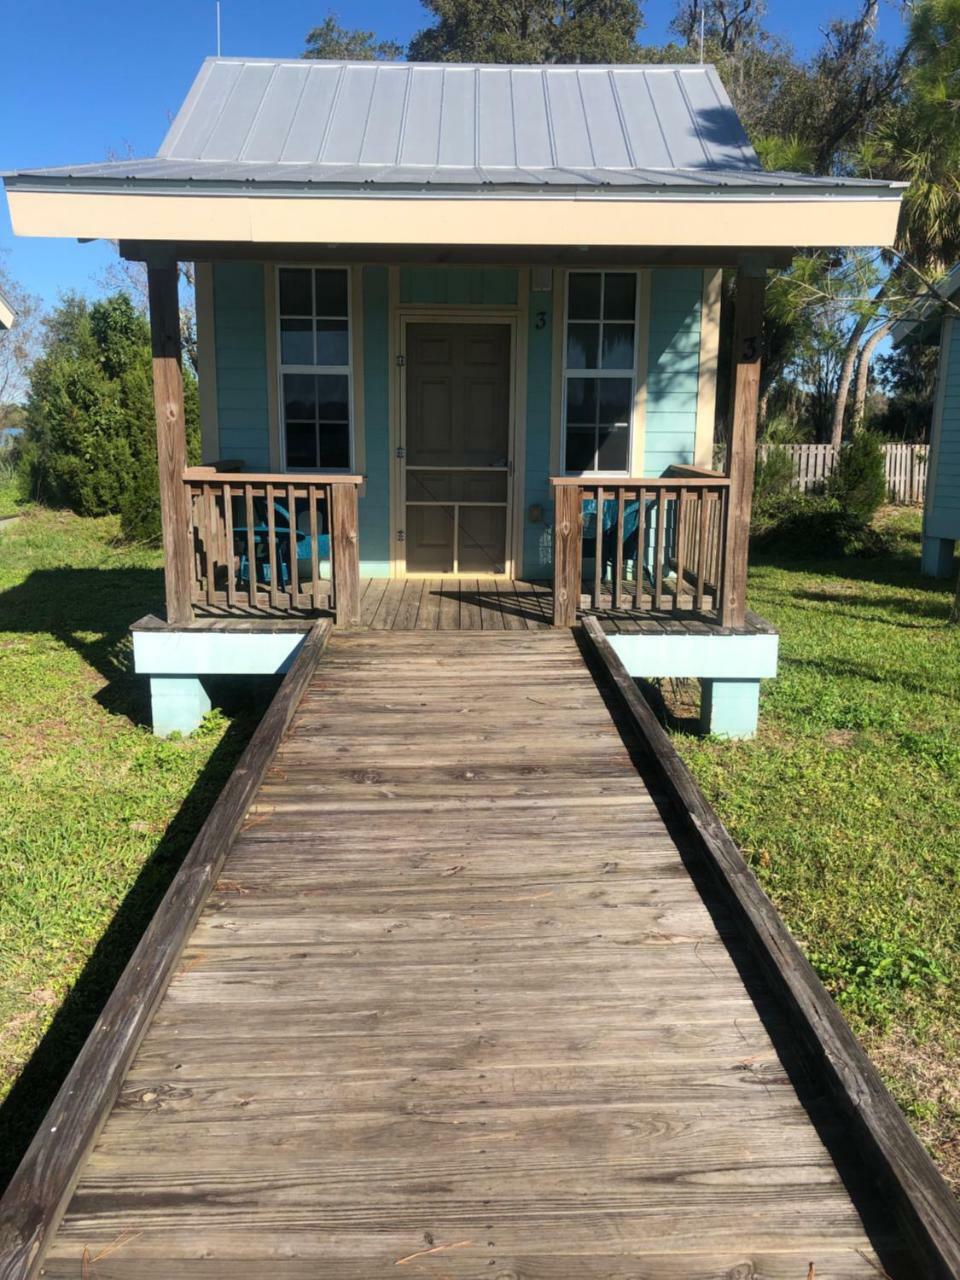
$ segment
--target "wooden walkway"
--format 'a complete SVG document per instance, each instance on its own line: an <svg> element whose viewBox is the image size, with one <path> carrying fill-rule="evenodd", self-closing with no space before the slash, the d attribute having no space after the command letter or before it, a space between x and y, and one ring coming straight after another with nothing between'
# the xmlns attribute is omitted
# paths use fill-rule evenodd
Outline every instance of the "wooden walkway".
<svg viewBox="0 0 960 1280"><path fill-rule="evenodd" d="M44 1276L75 1280L220 1280L370 1280L408 1275L463 1280L705 1280L756 1275L771 1280L877 1280L875 1246L823 1140L834 1126L820 1099L816 1128L775 1045L784 1023L723 909L696 885L568 630L535 634L335 634L302 699L78 1183L44 1264Z"/></svg>

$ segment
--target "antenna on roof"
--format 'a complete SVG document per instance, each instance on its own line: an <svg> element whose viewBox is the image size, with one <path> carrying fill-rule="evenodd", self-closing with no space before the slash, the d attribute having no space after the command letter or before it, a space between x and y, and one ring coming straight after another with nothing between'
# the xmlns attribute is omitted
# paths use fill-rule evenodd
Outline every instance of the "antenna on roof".
<svg viewBox="0 0 960 1280"><path fill-rule="evenodd" d="M221 57L221 4L220 0L216 0L216 53L217 57ZM702 61L702 52L701 59Z"/></svg>
<svg viewBox="0 0 960 1280"><path fill-rule="evenodd" d="M699 53L699 61L702 65L704 61L705 23L705 0L701 0L700 9ZM218 14L219 12L219 0L218 1Z"/></svg>

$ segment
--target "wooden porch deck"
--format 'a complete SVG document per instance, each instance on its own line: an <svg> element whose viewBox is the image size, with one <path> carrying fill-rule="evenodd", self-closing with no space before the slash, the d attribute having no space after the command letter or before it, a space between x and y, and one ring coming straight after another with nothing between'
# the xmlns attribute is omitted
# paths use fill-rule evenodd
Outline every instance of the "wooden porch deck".
<svg viewBox="0 0 960 1280"><path fill-rule="evenodd" d="M553 588L552 581L463 577L459 578L365 578L360 583L361 627L382 631L537 631L553 626ZM671 583L667 585L661 607L656 609L651 591L642 592L639 609L634 607L634 583L625 581L621 595L626 604L614 610L609 589L602 593L599 608L593 608L586 593L581 598L580 616L598 616L607 632L696 627L719 632L723 630L713 610L697 610L693 594L686 590L678 596ZM197 604L197 619L302 618L334 615L327 602L329 586L326 582L318 594L324 603L319 611L312 606L310 593L303 595L301 607L294 609L285 605L273 611L266 603L255 610L239 599L233 606ZM749 611L744 631L771 630L770 626Z"/></svg>
<svg viewBox="0 0 960 1280"><path fill-rule="evenodd" d="M539 634L374 632L387 592L377 587L369 631L334 634L306 689L91 1153L45 1260L43 1275L60 1280L261 1280L359 1280L408 1275L465 1280L718 1280L736 1275L779 1280L875 1280L879 1274L916 1277L874 1227L875 1202L852 1195L826 1146L844 1130L823 1096L815 1099L790 1054L791 1030L727 910L705 885L633 762L629 726L608 707L570 632L536 624Z"/></svg>

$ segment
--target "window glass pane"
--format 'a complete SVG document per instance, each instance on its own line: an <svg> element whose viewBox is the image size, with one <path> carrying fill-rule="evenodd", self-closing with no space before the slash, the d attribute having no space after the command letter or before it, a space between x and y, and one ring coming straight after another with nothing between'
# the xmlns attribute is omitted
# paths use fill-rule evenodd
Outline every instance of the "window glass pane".
<svg viewBox="0 0 960 1280"><path fill-rule="evenodd" d="M347 322L339 320L318 320L316 324L317 336L317 347L316 364L323 366L345 366L349 363Z"/></svg>
<svg viewBox="0 0 960 1280"><path fill-rule="evenodd" d="M312 321L308 319L295 319L283 318L280 323L281 329L281 360L282 364L303 365L314 365Z"/></svg>
<svg viewBox="0 0 960 1280"><path fill-rule="evenodd" d="M569 279L568 316L572 319L600 318L601 273L570 273Z"/></svg>
<svg viewBox="0 0 960 1280"><path fill-rule="evenodd" d="M289 315L310 316L313 312L311 292L311 277L309 268L282 268L279 272L279 297L281 314Z"/></svg>
<svg viewBox="0 0 960 1280"><path fill-rule="evenodd" d="M600 324L569 324L567 336L567 368L572 369L596 369L598 365L598 347L600 331Z"/></svg>
<svg viewBox="0 0 960 1280"><path fill-rule="evenodd" d="M348 316L347 292L347 272L342 269L320 269L315 272L316 280L316 316Z"/></svg>
<svg viewBox="0 0 960 1280"><path fill-rule="evenodd" d="M314 420L316 412L316 378L309 374L285 374L283 378L284 392L284 412L286 420L303 419Z"/></svg>
<svg viewBox="0 0 960 1280"><path fill-rule="evenodd" d="M566 439L566 449L565 470L569 472L576 472L596 470L595 463L595 428L586 429L573 427L568 429Z"/></svg>
<svg viewBox="0 0 960 1280"><path fill-rule="evenodd" d="M349 452L349 430L347 424L321 423L318 428L319 436L319 466L323 469L347 469L350 463Z"/></svg>
<svg viewBox="0 0 960 1280"><path fill-rule="evenodd" d="M604 282L604 318L618 320L635 320L636 287L636 276L632 274L607 273Z"/></svg>
<svg viewBox="0 0 960 1280"><path fill-rule="evenodd" d="M597 378L569 378L567 382L567 405L566 418L568 424L594 424L597 419Z"/></svg>
<svg viewBox="0 0 960 1280"><path fill-rule="evenodd" d="M344 423L349 420L348 403L348 379L346 375L321 375L316 378L318 410L318 419Z"/></svg>
<svg viewBox="0 0 960 1280"><path fill-rule="evenodd" d="M633 324L613 323L604 323L603 328L602 351L602 368L607 369L634 369L634 328Z"/></svg>
<svg viewBox="0 0 960 1280"><path fill-rule="evenodd" d="M599 432L598 467L599 471L626 471L628 467L628 450L629 430L625 427L615 427L600 425Z"/></svg>
<svg viewBox="0 0 960 1280"><path fill-rule="evenodd" d="M291 467L308 467L312 468L317 466L316 447L316 430L313 423L294 422L288 421L286 425L287 465Z"/></svg>
<svg viewBox="0 0 960 1280"><path fill-rule="evenodd" d="M606 424L628 425L630 417L631 383L630 378L606 378L597 380L599 385L599 422Z"/></svg>

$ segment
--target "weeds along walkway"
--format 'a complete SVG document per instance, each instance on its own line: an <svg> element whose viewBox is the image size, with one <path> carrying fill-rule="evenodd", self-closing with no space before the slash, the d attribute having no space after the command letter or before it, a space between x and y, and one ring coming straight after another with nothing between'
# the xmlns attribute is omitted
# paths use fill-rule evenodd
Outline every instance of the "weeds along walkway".
<svg viewBox="0 0 960 1280"><path fill-rule="evenodd" d="M405 1275L506 1280L705 1280L736 1275L803 1280L814 1261L816 1280L875 1280L885 1239L867 1227L828 1151L834 1120L818 1104L815 1123L778 1051L784 1020L723 910L693 878L570 632L382 633L334 634L313 673L92 1150L43 1264L49 1278L346 1280Z"/></svg>

